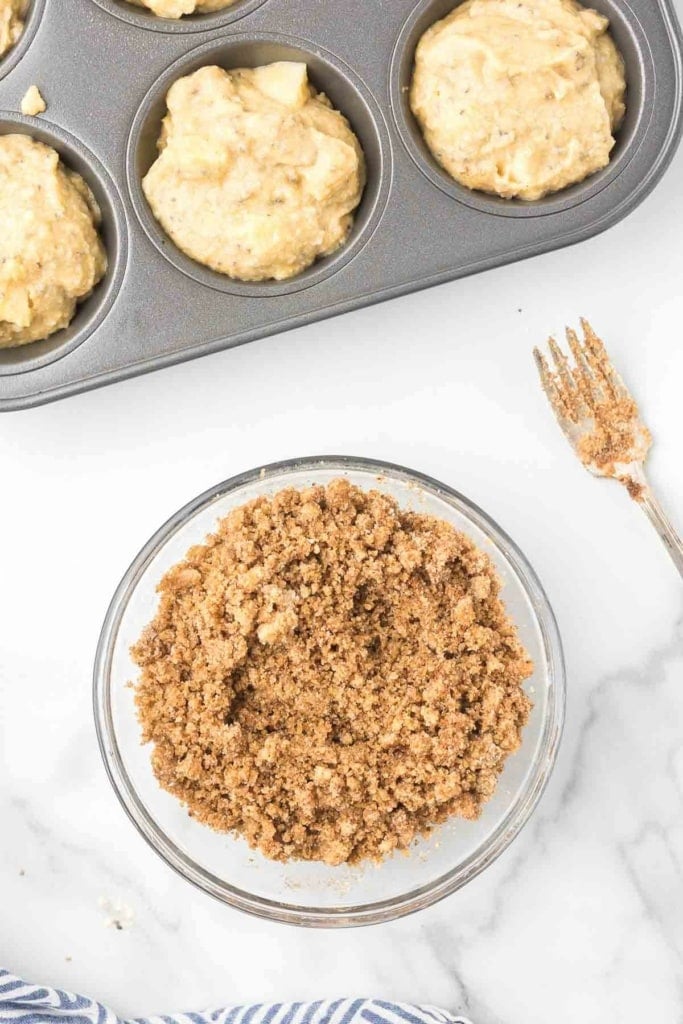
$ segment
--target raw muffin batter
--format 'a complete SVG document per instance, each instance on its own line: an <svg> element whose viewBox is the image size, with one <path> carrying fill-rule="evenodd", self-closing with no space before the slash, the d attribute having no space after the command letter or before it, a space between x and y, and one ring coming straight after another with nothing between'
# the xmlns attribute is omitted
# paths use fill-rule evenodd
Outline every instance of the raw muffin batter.
<svg viewBox="0 0 683 1024"><path fill-rule="evenodd" d="M452 177L467 187L531 201L582 180L608 164L616 132L624 116L625 77L623 61L608 33L608 19L570 0L468 0L426 32L418 45L409 102L433 155Z"/></svg>
<svg viewBox="0 0 683 1024"><path fill-rule="evenodd" d="M12 134L0 136L0 324L0 348L16 346L42 339L68 325L73 318L78 302L87 297L106 271L106 254L98 234L99 212L91 192L81 177L64 166L55 150L24 135Z"/></svg>
<svg viewBox="0 0 683 1024"><path fill-rule="evenodd" d="M160 582L160 610L131 653L141 670L135 696L144 739L153 743L152 767L161 785L182 800L194 818L220 831L236 831L270 858L316 860L331 864L383 858L451 816L475 819L494 791L507 757L518 748L531 705L522 687L533 668L499 597L501 583L488 556L448 523L430 516L402 510L394 499L375 491L365 492L341 479L301 491L290 488L233 510L204 544L195 546Z"/></svg>
<svg viewBox="0 0 683 1024"><path fill-rule="evenodd" d="M36 85L31 85L22 99L21 104L21 113L27 116L36 116L43 112L47 109L47 105L40 91Z"/></svg>
<svg viewBox="0 0 683 1024"><path fill-rule="evenodd" d="M346 240L365 184L365 166L361 148L346 119L309 85L305 64L282 62L253 69L225 70L211 65L175 82L167 95L168 108L159 142L160 155L143 180L143 188L155 216L179 248L195 260L229 276L243 280L286 279L301 272L321 256L332 253Z"/></svg>
<svg viewBox="0 0 683 1024"><path fill-rule="evenodd" d="M177 19L185 15L208 13L224 9L232 5L237 0L128 0L133 4L147 8L160 17Z"/></svg>
<svg viewBox="0 0 683 1024"><path fill-rule="evenodd" d="M0 58L18 41L23 30L27 4L26 0L0 0Z"/></svg>

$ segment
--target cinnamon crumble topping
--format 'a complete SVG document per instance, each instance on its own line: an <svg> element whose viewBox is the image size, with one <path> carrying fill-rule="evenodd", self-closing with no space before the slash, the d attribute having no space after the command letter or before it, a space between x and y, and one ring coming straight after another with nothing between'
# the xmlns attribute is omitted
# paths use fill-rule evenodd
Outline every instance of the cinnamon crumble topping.
<svg viewBox="0 0 683 1024"><path fill-rule="evenodd" d="M236 832L269 858L315 860L332 865L382 859L451 816L475 819L495 788L507 757L517 749L532 706L522 687L533 668L500 599L500 581L488 556L449 524L431 516L402 510L395 500L377 491L365 492L341 479L304 490L287 489L235 509L161 581L159 611L131 651L141 671L134 693L144 741L153 743L152 765L160 785L184 802L193 817L217 830Z"/></svg>

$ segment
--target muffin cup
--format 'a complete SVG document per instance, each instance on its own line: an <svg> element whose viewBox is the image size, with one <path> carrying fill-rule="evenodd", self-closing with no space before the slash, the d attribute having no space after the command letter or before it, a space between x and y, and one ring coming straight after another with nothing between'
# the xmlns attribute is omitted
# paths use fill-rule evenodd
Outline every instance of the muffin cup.
<svg viewBox="0 0 683 1024"><path fill-rule="evenodd" d="M218 11L188 15L175 19L159 17L150 9L130 3L126 0L92 0L99 6L114 16L140 29L151 31L182 35L226 28L258 9L266 0L238 0L230 6Z"/></svg>
<svg viewBox="0 0 683 1024"><path fill-rule="evenodd" d="M620 0L591 0L590 5L609 18L611 34L625 61L627 85L625 120L615 135L615 145L608 165L583 181L537 200L507 199L470 189L454 180L431 153L419 125L410 108L409 96L416 49L424 33L436 22L450 14L458 5L451 0L420 0L412 10L401 31L393 56L391 70L391 103L397 130L408 153L422 173L439 189L454 199L483 213L515 217L543 216L568 210L596 195L617 178L633 157L655 108L656 98L656 76L651 51L641 25L632 12L627 15Z"/></svg>
<svg viewBox="0 0 683 1024"><path fill-rule="evenodd" d="M81 175L92 191L101 213L100 233L107 255L108 263L106 273L89 296L77 305L73 319L67 327L54 333L45 339L9 348L0 348L0 375L11 375L37 369L55 361L72 352L86 340L105 319L115 300L125 271L127 250L127 236L124 211L115 184L99 160L76 139L42 117L36 118L0 112L0 135L13 134L24 134L51 147L58 152L65 166Z"/></svg>
<svg viewBox="0 0 683 1024"><path fill-rule="evenodd" d="M142 227L161 255L186 275L209 287L234 294L255 297L281 296L297 292L321 282L347 264L364 246L377 226L387 200L390 158L386 128L381 113L368 92L352 71L332 55L311 44L287 37L261 34L234 36L207 43L195 49L169 67L144 98L133 123L128 148L127 166L130 195ZM142 180L158 155L157 143L166 109L166 95L174 81L208 65L217 65L226 69L263 66L278 61L306 62L311 84L330 99L334 107L348 119L361 144L366 160L367 182L348 238L337 251L318 260L300 274L283 281L242 282L213 270L192 259L177 247L154 216L142 189Z"/></svg>

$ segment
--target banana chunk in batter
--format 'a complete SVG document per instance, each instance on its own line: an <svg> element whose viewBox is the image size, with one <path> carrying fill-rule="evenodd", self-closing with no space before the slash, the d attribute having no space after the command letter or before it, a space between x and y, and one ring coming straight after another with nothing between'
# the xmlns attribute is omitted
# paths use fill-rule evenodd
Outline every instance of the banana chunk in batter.
<svg viewBox="0 0 683 1024"><path fill-rule="evenodd" d="M23 30L27 7L27 0L0 0L0 58L18 41Z"/></svg>
<svg viewBox="0 0 683 1024"><path fill-rule="evenodd" d="M532 201L581 181L608 164L615 141L614 136L624 117L626 84L623 60L608 32L609 22L604 16L571 0L467 0L425 32L417 48L409 102L433 156L455 180L469 188Z"/></svg>
<svg viewBox="0 0 683 1024"><path fill-rule="evenodd" d="M97 230L100 214L89 188L79 175L65 167L54 149L25 135L11 134L0 137L0 313L0 348L10 348L43 339L68 325L73 318L78 303L88 296L105 273L107 262L105 251Z"/></svg>
<svg viewBox="0 0 683 1024"><path fill-rule="evenodd" d="M160 154L141 183L153 213L175 244L194 260L230 277L246 281L289 279L340 247L348 237L365 183L365 164L362 149L346 118L309 84L305 63L279 62L262 67L227 71L215 66L207 66L175 82L168 93L166 115L158 145Z"/></svg>
<svg viewBox="0 0 683 1024"><path fill-rule="evenodd" d="M233 5L237 0L129 0L129 2L141 7L145 7L159 17L176 19L186 15L195 14L209 13L221 10Z"/></svg>

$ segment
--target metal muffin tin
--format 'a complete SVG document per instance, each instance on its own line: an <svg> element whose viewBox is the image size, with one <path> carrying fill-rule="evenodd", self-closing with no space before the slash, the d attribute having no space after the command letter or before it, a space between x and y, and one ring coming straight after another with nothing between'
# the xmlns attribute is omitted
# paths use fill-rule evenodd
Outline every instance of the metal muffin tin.
<svg viewBox="0 0 683 1024"><path fill-rule="evenodd" d="M652 190L674 153L681 131L681 33L669 0L593 0L592 5L610 18L613 35L627 62L628 113L608 168L579 185L532 204L501 200L467 190L450 179L431 158L408 108L407 91L415 46L424 29L455 7L457 0L298 0L240 0L222 12L169 22L122 0L32 0L26 31L16 47L0 61L0 133L23 132L54 146L89 183L101 206L109 266L105 279L81 307L69 328L33 345L0 351L0 411L28 407L392 297L586 239L620 220ZM280 59L305 60L312 80L349 119L365 150L369 180L350 239L339 251L289 282L239 283L199 265L178 250L151 216L139 182L152 162L167 89L173 80L203 65L252 66ZM49 103L46 115L32 119L16 113L25 90L35 82Z"/></svg>

